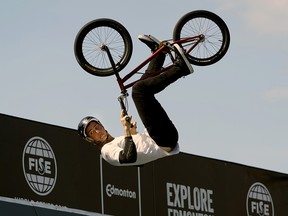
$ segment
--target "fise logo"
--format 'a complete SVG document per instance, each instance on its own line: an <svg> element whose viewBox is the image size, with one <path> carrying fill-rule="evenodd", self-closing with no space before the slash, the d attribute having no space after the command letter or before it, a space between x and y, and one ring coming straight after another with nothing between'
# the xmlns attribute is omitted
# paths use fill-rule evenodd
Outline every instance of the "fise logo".
<svg viewBox="0 0 288 216"><path fill-rule="evenodd" d="M57 167L56 160L55 156L51 147L46 140L40 137L32 137L26 144L23 153L22 161L23 165L23 171L27 182L31 189L37 194L43 196L48 195L53 189L55 185L57 177Z"/></svg>
<svg viewBox="0 0 288 216"><path fill-rule="evenodd" d="M257 182L252 185L249 190L247 196L246 206L247 210L247 215L250 216L274 216L274 212L273 201L271 196L267 188L261 183Z"/></svg>

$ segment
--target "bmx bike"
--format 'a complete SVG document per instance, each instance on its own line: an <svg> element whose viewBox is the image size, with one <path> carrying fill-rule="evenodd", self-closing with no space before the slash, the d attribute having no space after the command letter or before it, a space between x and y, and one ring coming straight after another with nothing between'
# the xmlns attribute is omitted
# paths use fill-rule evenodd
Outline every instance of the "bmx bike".
<svg viewBox="0 0 288 216"><path fill-rule="evenodd" d="M118 97L121 107L127 115L126 107L123 101L128 97L127 89L131 87L137 82L148 77L148 76L139 78L131 82L130 78L139 72L153 59L163 51L169 56L171 61L159 70L149 74L149 76L154 76L163 72L172 67L178 53L176 49L180 47L191 65L204 66L214 64L220 60L226 53L230 44L230 35L229 30L225 22L217 15L209 11L201 10L196 10L188 13L181 17L176 24L173 31L173 38L159 41L159 48L146 59L126 75L121 78L119 73L128 63L131 57L133 49L132 39L126 28L121 24L113 19L105 18L96 19L89 22L80 29L75 39L74 48L74 52L78 63L85 71L93 75L102 77L115 75L122 94Z"/></svg>

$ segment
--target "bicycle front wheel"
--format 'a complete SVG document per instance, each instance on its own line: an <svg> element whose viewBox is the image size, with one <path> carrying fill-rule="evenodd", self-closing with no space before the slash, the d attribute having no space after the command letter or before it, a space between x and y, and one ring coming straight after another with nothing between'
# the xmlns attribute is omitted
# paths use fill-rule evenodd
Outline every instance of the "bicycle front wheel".
<svg viewBox="0 0 288 216"><path fill-rule="evenodd" d="M193 11L183 16L176 24L174 28L173 35L173 40L176 41L183 39L197 36L201 36L201 40L195 45L195 42L179 43L186 51L186 55L190 63L196 65L201 66L210 65L215 63L219 61L226 53L229 47L230 43L230 35L229 30L226 24L220 17L213 13L208 11L200 10L196 10L198 11ZM188 53L187 50L191 50ZM190 48L196 46L192 49Z"/></svg>
<svg viewBox="0 0 288 216"><path fill-rule="evenodd" d="M128 63L131 57L133 48L131 36L124 26L118 22L114 20L106 18L97 19L90 22L83 26L78 33L75 39L74 46L74 53L77 60L80 66L87 72L93 75L98 76L109 76L113 74L122 70ZM104 47L108 48L115 64L115 72L114 70L108 56L107 51Z"/></svg>

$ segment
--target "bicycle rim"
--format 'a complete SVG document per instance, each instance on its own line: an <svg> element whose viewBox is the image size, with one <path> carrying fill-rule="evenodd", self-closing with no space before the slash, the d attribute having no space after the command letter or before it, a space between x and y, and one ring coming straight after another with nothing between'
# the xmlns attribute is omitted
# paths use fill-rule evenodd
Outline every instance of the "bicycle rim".
<svg viewBox="0 0 288 216"><path fill-rule="evenodd" d="M220 60L224 56L228 49L230 41L229 31L226 25L222 19L216 15L210 12L206 11L193 11L181 18L177 24L174 31L174 40L184 39L193 36L203 36L202 40L198 40L196 45L196 41L187 43L180 44L188 53L187 57L192 64L203 66L212 64ZM192 50L190 49L195 46Z"/></svg>
<svg viewBox="0 0 288 216"><path fill-rule="evenodd" d="M112 67L108 57L107 52L103 50L103 45L108 46L114 61L116 62L120 62L122 57L122 53L124 53L125 48L125 44L123 39L118 32L111 28L103 26L104 27L99 27L92 30L84 37L83 42L82 51L85 58L89 64L100 70L104 70Z"/></svg>
<svg viewBox="0 0 288 216"><path fill-rule="evenodd" d="M119 23L113 20L109 19L99 19L90 22L83 27L79 32L76 38L75 43L75 55L78 62L83 69L92 74L98 76L108 76L114 74L113 68L108 56L107 51L105 51L104 47L108 47L115 65L115 68L118 72L124 68L129 61L132 53L132 41L130 36L127 30Z"/></svg>

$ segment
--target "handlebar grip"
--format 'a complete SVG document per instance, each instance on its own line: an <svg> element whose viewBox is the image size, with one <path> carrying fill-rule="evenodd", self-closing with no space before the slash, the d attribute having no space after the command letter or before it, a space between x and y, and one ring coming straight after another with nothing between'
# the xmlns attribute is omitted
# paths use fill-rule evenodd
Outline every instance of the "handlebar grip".
<svg viewBox="0 0 288 216"><path fill-rule="evenodd" d="M126 120L127 121L130 123L130 119L128 115L127 111L122 98L120 97L119 96L118 100L120 103L121 108L123 111L124 116L128 116L125 118ZM133 127L132 123L130 127L133 128Z"/></svg>

